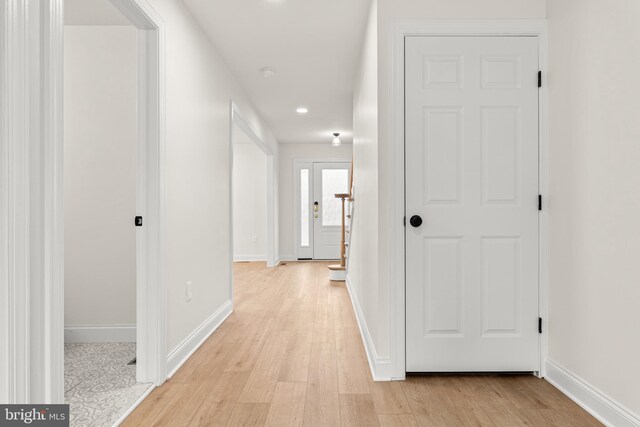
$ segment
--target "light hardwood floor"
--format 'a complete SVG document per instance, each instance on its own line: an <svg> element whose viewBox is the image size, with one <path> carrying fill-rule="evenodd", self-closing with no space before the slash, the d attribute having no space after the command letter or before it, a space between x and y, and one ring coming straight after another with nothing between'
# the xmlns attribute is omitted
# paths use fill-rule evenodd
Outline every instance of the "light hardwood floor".
<svg viewBox="0 0 640 427"><path fill-rule="evenodd" d="M595 426L601 424L546 382L531 376L427 376L411 377L401 382L373 382L347 290L344 284L329 282L326 263L292 263L268 270L263 263L241 263L235 265L235 311L166 384L156 390L125 420L125 426L444 426Z"/></svg>

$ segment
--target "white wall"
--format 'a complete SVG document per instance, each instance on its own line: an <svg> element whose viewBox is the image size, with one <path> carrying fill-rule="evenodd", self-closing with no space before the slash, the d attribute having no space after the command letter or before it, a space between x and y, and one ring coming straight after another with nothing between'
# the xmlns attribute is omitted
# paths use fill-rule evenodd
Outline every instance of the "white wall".
<svg viewBox="0 0 640 427"><path fill-rule="evenodd" d="M354 158L354 179L355 195L349 266L349 282L352 287L352 291L361 309L376 348L384 348L387 343L388 330L387 319L376 314L380 310L387 311L389 307L380 307L379 303L387 301L388 290L379 288L380 282L376 266L379 266L378 221L379 216L378 193L378 158L378 52L377 2L374 0L371 7L362 48L360 63L354 86L353 124L354 130L353 154Z"/></svg>
<svg viewBox="0 0 640 427"><path fill-rule="evenodd" d="M640 356L640 238L640 144L640 79L640 29L640 2L633 0L553 0L548 2L550 64L548 81L550 100L550 186L549 193L550 279L549 358L636 414L640 415L640 377L637 367Z"/></svg>
<svg viewBox="0 0 640 427"><path fill-rule="evenodd" d="M253 142L249 140L239 128L235 127L234 132L233 160L233 199L234 261L266 261L267 257L267 156Z"/></svg>
<svg viewBox="0 0 640 427"><path fill-rule="evenodd" d="M168 312L168 349L172 350L231 298L229 291L231 254L230 249L230 155L229 151L230 119L230 101L234 101L256 130L260 138L277 154L277 143L273 135L257 114L245 94L183 3L177 0L148 0L166 23L167 111L167 194L166 277ZM185 284L192 280L193 298L187 303L185 296Z"/></svg>
<svg viewBox="0 0 640 427"><path fill-rule="evenodd" d="M65 27L64 136L65 284L65 326L89 326L134 325L136 318L136 245L133 219L136 213L136 164L137 115L136 110L137 84L137 47L136 30L130 26L102 26L80 27Z"/></svg>
<svg viewBox="0 0 640 427"><path fill-rule="evenodd" d="M280 144L280 161L278 170L279 192L279 214L280 218L279 237L280 258L284 260L290 260L294 258L295 231L294 205L294 188L293 163L295 159L314 160L329 159L351 161L352 157L352 144L344 144L339 147L332 147L329 138L326 144Z"/></svg>

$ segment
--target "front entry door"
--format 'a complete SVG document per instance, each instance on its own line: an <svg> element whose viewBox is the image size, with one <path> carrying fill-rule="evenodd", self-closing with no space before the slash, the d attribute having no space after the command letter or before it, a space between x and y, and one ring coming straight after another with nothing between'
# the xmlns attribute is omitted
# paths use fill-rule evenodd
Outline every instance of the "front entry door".
<svg viewBox="0 0 640 427"><path fill-rule="evenodd" d="M342 216L342 205L340 199L335 199L335 194L349 193L350 163L313 163L313 196L312 207L314 236L313 237L313 259L322 260L335 260L340 259L340 251Z"/></svg>
<svg viewBox="0 0 640 427"><path fill-rule="evenodd" d="M407 372L486 371L539 371L538 306L538 40L533 37L407 37L406 42L405 83L406 121L406 366Z"/></svg>

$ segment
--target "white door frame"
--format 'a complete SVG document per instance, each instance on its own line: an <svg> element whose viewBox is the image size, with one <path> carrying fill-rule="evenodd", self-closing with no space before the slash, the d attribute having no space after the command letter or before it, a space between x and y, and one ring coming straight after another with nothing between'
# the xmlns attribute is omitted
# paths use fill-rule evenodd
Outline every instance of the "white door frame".
<svg viewBox="0 0 640 427"><path fill-rule="evenodd" d="M14 403L64 403L64 268L63 167L63 66L64 0L7 0L0 7L1 41L6 48L0 58L0 89L3 106L0 127L2 160L0 164L2 207L0 214L0 232L3 244L0 250L1 275L0 294L7 303L0 317L0 400ZM111 0L139 30L139 138L138 152L140 177L137 183L138 214L144 216L144 226L137 230L138 279L137 284L137 318L139 381L162 384L166 378L165 299L163 265L165 194L165 53L164 23L145 0Z"/></svg>
<svg viewBox="0 0 640 427"><path fill-rule="evenodd" d="M138 215L143 216L143 227L136 227L136 253L137 275L136 310L137 382L151 382L158 386L167 379L166 318L166 293L164 281L164 260L166 204L166 171L165 52L165 36L164 21L145 0L109 0L138 30L138 129L136 202Z"/></svg>
<svg viewBox="0 0 640 427"><path fill-rule="evenodd" d="M62 176L62 128L63 0L4 0L0 5L0 176L0 400L4 403L62 403L64 386L63 371L63 319L55 310L61 311L64 300L62 290L62 195L60 191Z"/></svg>
<svg viewBox="0 0 640 427"><path fill-rule="evenodd" d="M543 77L543 85L539 92L539 188L545 202L548 194L547 163L547 91L546 86L547 52L546 20L394 20L391 25L391 60L392 98L389 157L390 176L392 180L389 195L390 204L389 227L389 302L391 365L387 377L391 379L404 379L406 374L405 307L405 228L404 224L405 210L405 158L404 139L405 125L404 108L405 86L404 75L405 57L404 53L405 38L409 36L526 36L537 37L539 41L539 62ZM548 211L543 207L539 220L539 313L543 320L543 331L547 330L548 261L547 238ZM540 336L540 347L541 351L539 375L544 375L544 368L547 352L547 333Z"/></svg>
<svg viewBox="0 0 640 427"><path fill-rule="evenodd" d="M293 161L293 210L294 226L293 241L294 261L299 259L300 246L298 243L300 240L300 230L301 224L300 209L300 183L298 171L307 164L311 164L309 179L310 202L313 197L314 186L313 183L314 179L313 174L313 163L350 163L351 159L327 158L294 158ZM309 243L313 251L314 237L313 224L310 222L310 236Z"/></svg>
<svg viewBox="0 0 640 427"><path fill-rule="evenodd" d="M234 125L238 126L245 134L267 157L267 216L266 220L267 224L267 240L266 244L267 252L267 267L275 267L277 264L276 258L275 237L275 221L276 217L275 210L275 164L274 151L260 138L258 133L246 116L243 115L237 105L232 100L230 110L230 131L229 143L230 169L229 183L230 229L230 276L231 280L230 289L230 295L233 295L232 291L233 287L233 253L234 255L233 242L234 238L233 231L233 155Z"/></svg>

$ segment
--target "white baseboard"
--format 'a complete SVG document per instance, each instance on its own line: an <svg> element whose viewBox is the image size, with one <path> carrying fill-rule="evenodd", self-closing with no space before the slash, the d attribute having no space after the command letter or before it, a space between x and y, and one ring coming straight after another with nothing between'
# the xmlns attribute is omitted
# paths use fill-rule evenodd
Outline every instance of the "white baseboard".
<svg viewBox="0 0 640 427"><path fill-rule="evenodd" d="M635 427L640 426L640 417L595 388L585 381L570 372L555 362L547 359L546 366L546 375L545 379L570 398L605 425L613 427Z"/></svg>
<svg viewBox="0 0 640 427"><path fill-rule="evenodd" d="M279 258L278 263L286 262L290 262L297 261L297 259L292 255L281 255Z"/></svg>
<svg viewBox="0 0 640 427"><path fill-rule="evenodd" d="M267 258L266 255L234 255L233 260L235 262L266 262Z"/></svg>
<svg viewBox="0 0 640 427"><path fill-rule="evenodd" d="M111 326L65 326L64 331L64 339L65 343L85 343L108 342L136 342L136 325L113 325Z"/></svg>
<svg viewBox="0 0 640 427"><path fill-rule="evenodd" d="M372 376L375 381L390 381L394 379L393 368L390 358L382 358L378 356L364 317L363 313L352 284L350 277L347 274L346 283L347 287L356 317L366 353Z"/></svg>
<svg viewBox="0 0 640 427"><path fill-rule="evenodd" d="M175 373L203 343L224 321L233 312L233 304L231 300L228 300L213 314L194 331L174 349L169 354L167 360L167 366L168 378L172 377Z"/></svg>
<svg viewBox="0 0 640 427"><path fill-rule="evenodd" d="M155 385L151 384L144 394L137 399L133 404L111 427L116 427L120 426L133 411L142 403L155 388Z"/></svg>

